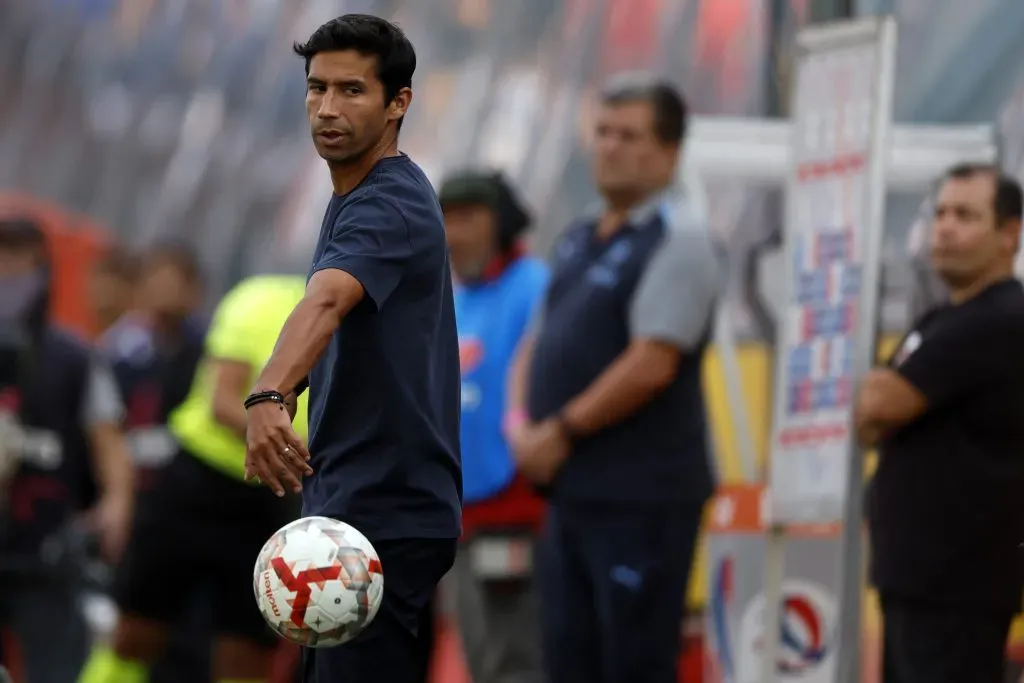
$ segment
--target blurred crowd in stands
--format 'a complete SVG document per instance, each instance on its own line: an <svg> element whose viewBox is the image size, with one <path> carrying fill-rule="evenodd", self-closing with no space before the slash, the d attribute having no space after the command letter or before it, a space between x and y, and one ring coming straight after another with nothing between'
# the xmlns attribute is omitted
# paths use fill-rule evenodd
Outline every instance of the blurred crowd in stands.
<svg viewBox="0 0 1024 683"><path fill-rule="evenodd" d="M326 18L347 11L368 11L392 18L407 30L418 51L417 99L403 133L403 148L420 160L435 181L447 170L474 164L502 167L538 215L537 246L545 250L571 214L593 198L586 167L587 127L597 83L610 71L651 68L681 85L697 114L752 116L784 114L792 36L824 2L781 0L416 0L7 0L0 4L0 162L0 187L24 191L85 215L132 244L145 244L168 234L194 242L211 271L210 302L243 275L258 271L302 271L318 225L321 202L328 192L307 142L302 116L303 85L290 43ZM1024 25L1024 4L1008 0L953 1L859 0L855 12L894 11L900 21L900 52L896 109L897 120L943 123L993 119L1017 80L1024 51L1017 38ZM734 284L729 295L741 334L764 336L743 285L749 259L778 231L778 198L774 189L718 182L709 187L711 224L733 255ZM903 259L906 232L920 204L920 196L891 196L887 259ZM898 295L902 274L896 268L886 286Z"/></svg>
<svg viewBox="0 0 1024 683"><path fill-rule="evenodd" d="M402 144L435 176L448 168L472 162L503 166L545 219L541 242L549 241L555 226L591 197L584 162L586 143L579 126L588 114L595 84L611 70L656 67L672 74L702 111L741 114L761 113L765 41L763 8L746 0L725 3L603 0L497 2L493 0L331 1L165 0L9 0L0 5L0 90L18 95L0 101L0 182L87 214L133 243L144 243L168 233L198 242L208 264L217 266L210 292L218 293L245 272L297 268L305 258L314 232L303 223L308 205L318 206L325 189L311 177L316 162L307 146L302 116L303 83L289 43L325 18L342 11L368 11L392 17L407 29L418 50L417 99Z"/></svg>

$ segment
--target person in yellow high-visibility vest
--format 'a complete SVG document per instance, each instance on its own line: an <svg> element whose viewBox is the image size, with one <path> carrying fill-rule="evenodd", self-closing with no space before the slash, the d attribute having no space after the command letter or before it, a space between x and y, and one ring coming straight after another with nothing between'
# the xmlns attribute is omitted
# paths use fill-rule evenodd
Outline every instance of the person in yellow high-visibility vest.
<svg viewBox="0 0 1024 683"><path fill-rule="evenodd" d="M265 680L277 642L259 612L252 593L252 566L263 544L279 527L296 517L297 501L277 498L266 488L244 480L246 417L242 402L271 354L284 321L305 292L305 278L291 276L260 276L243 281L224 297L215 314L205 343L205 354L187 399L170 415L169 428L181 449L137 507L132 535L115 583L115 597L121 612L111 643L95 650L80 677L78 683L145 683L149 667L161 656L170 629L192 598L202 591L211 591L215 637L212 656L214 682ZM295 419L295 430L305 440L307 432L307 408L301 397Z"/></svg>

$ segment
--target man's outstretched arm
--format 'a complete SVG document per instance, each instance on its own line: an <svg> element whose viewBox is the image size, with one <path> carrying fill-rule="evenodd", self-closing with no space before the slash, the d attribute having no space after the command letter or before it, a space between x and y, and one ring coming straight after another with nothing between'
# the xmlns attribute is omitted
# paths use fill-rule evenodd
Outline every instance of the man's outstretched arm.
<svg viewBox="0 0 1024 683"><path fill-rule="evenodd" d="M389 199L370 194L346 204L344 216L339 218L317 263L303 298L286 321L271 357L256 382L256 391L276 391L286 399L304 385L310 371L321 357L345 316L361 303L373 311L380 311L400 281L412 253L412 243L404 218ZM279 495L284 495L285 487L301 492L301 477L314 473L308 464L309 453L292 428L290 408L273 402L261 402L247 409L247 442L246 475L258 477Z"/></svg>
<svg viewBox="0 0 1024 683"><path fill-rule="evenodd" d="M325 350L331 338L343 319L365 297L365 290L357 279L343 270L325 269L315 273L308 283L305 295L285 322L270 359L258 378L255 387L256 391L274 390L286 396L305 383L306 377Z"/></svg>
<svg viewBox="0 0 1024 683"><path fill-rule="evenodd" d="M310 456L305 445L292 428L296 397L295 391L305 380L309 372L323 353L342 320L365 296L364 288L354 276L342 270L328 268L316 272L308 283L305 295L285 322L271 357L255 384L255 391L276 391L286 399L282 406L268 401L249 407L246 412L247 430L246 478L255 477L267 484L278 496L284 496L286 487L296 493L301 491L301 478L314 473L308 464Z"/></svg>

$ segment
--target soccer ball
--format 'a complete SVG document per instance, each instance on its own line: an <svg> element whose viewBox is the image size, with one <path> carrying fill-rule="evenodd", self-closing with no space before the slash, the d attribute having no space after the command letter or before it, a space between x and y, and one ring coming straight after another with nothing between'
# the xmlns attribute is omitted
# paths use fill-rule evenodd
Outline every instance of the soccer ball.
<svg viewBox="0 0 1024 683"><path fill-rule="evenodd" d="M380 607L383 591L382 567L376 552L365 536L348 524L325 517L306 517L288 524L271 536L257 558L254 573L254 591L259 609L272 629L285 639L312 648L336 646L352 640L372 622Z"/></svg>

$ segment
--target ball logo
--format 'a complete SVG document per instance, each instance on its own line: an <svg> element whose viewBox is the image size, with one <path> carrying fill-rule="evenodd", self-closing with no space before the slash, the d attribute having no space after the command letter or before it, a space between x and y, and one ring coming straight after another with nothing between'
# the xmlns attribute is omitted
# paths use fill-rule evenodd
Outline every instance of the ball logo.
<svg viewBox="0 0 1024 683"><path fill-rule="evenodd" d="M787 580L783 586L783 604L778 634L778 655L777 670L781 680L801 681L807 683L831 681L834 674L834 635L836 619L836 607L834 599L824 587L813 582L802 580ZM765 600L762 593L749 602L740 619L737 652L739 656L738 682L758 681L764 644L765 624Z"/></svg>
<svg viewBox="0 0 1024 683"><path fill-rule="evenodd" d="M371 543L356 529L339 521L322 517L306 517L286 525L271 537L260 552L254 570L254 588L257 604L268 625L282 637L306 647L328 647L341 644L354 638L374 620L381 603L383 586L383 568Z"/></svg>
<svg viewBox="0 0 1024 683"><path fill-rule="evenodd" d="M264 584L263 588L266 600L272 612L275 617L280 617L281 613L274 595L273 589L271 581L271 576L269 571L265 571L263 574L263 578Z"/></svg>

